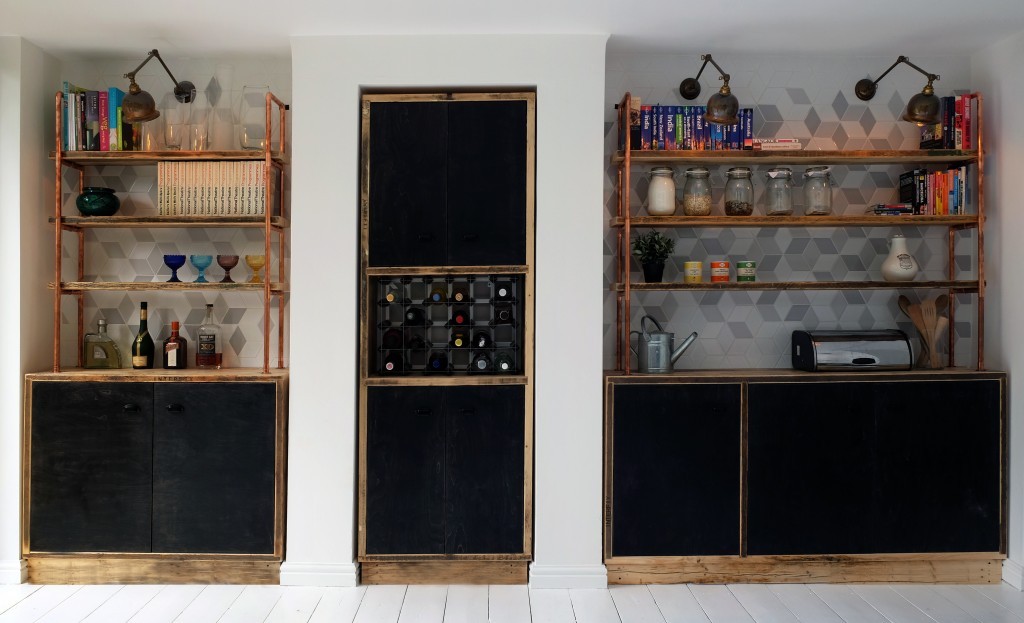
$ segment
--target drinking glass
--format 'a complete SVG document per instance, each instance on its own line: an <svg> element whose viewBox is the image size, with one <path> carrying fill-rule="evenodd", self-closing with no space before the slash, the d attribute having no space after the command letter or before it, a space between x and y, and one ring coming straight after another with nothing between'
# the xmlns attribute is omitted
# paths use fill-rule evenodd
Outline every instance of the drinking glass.
<svg viewBox="0 0 1024 623"><path fill-rule="evenodd" d="M189 116L189 139L190 149L194 151L202 151L208 149L208 144L207 140L211 109L208 100L204 94L197 94L196 98L191 104Z"/></svg>
<svg viewBox="0 0 1024 623"><path fill-rule="evenodd" d="M205 277L205 269L211 265L213 259L211 255L190 255L190 261L197 270L198 272L198 276L194 282L197 283L207 283L208 281Z"/></svg>
<svg viewBox="0 0 1024 623"><path fill-rule="evenodd" d="M240 101L238 118L240 125L239 137L241 149L262 150L267 147L266 108L266 95L270 90L268 85L247 85L243 87ZM275 125L272 116L271 136L273 134Z"/></svg>
<svg viewBox="0 0 1024 623"><path fill-rule="evenodd" d="M161 101L161 115L164 120L164 143L167 150L176 150L180 149L188 129L189 105L177 101L173 94L168 93Z"/></svg>
<svg viewBox="0 0 1024 623"><path fill-rule="evenodd" d="M252 278L249 281L249 283L264 283L260 273L266 263L266 257L262 254L257 255L246 255L245 260L247 264L253 272Z"/></svg>
<svg viewBox="0 0 1024 623"><path fill-rule="evenodd" d="M207 140L208 132L206 124L202 123L203 124L193 124L189 126L190 130L190 149L193 151L205 151L207 148Z"/></svg>

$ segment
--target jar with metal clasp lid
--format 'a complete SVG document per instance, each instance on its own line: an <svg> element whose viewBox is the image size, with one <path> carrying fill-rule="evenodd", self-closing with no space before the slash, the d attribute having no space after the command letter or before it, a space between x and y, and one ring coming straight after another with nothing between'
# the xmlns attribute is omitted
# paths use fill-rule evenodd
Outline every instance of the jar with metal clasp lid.
<svg viewBox="0 0 1024 623"><path fill-rule="evenodd" d="M674 170L669 167L656 167L651 170L651 178L648 190L648 199L646 210L651 216L669 216L674 214L676 210L676 188L674 180Z"/></svg>
<svg viewBox="0 0 1024 623"><path fill-rule="evenodd" d="M753 210L753 186L751 180L751 170L747 167L734 167L727 170L727 179L725 189L725 213L730 216L746 216L751 214Z"/></svg>
<svg viewBox="0 0 1024 623"><path fill-rule="evenodd" d="M805 172L804 190L805 210L805 215L829 215L832 211L832 185L829 166L816 166L807 168Z"/></svg>
<svg viewBox="0 0 1024 623"><path fill-rule="evenodd" d="M766 172L765 196L765 214L777 216L791 215L793 211L792 200L792 170L785 167L773 167Z"/></svg>
<svg viewBox="0 0 1024 623"><path fill-rule="evenodd" d="M709 181L709 170L704 167L694 167L686 170L686 179L683 190L683 211L686 216L705 216L711 213L711 189Z"/></svg>

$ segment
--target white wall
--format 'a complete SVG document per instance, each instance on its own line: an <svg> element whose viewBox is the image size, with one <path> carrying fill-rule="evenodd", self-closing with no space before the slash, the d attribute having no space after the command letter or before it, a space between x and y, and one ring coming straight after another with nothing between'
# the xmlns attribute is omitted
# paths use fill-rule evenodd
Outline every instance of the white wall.
<svg viewBox="0 0 1024 623"><path fill-rule="evenodd" d="M22 384L23 373L45 370L51 365L51 296L46 287L47 279L52 279L52 246L46 219L51 209L53 174L47 155L53 140L53 96L58 73L55 60L30 43L18 38L0 37L0 214L4 215L0 235L0 324L3 328L4 342L0 352L0 584L22 582L25 575L20 550L21 438Z"/></svg>
<svg viewBox="0 0 1024 623"><path fill-rule="evenodd" d="M602 174L603 81L606 37L602 35L550 36L321 37L295 38L292 42L294 112L292 302L292 346L287 562L282 568L283 584L350 584L355 581L355 501L358 291L360 88L536 87L537 99L535 473L535 561L531 569L532 586L593 587L606 585L606 573L601 562L601 428Z"/></svg>
<svg viewBox="0 0 1024 623"><path fill-rule="evenodd" d="M1024 228L1024 212L1020 208L1021 183L1020 173L1024 168L1024 117L1019 103L1024 100L1024 67L1019 62L1024 56L1024 32L991 45L972 57L972 79L974 87L984 96L984 147L986 152L985 189L987 221L985 242L986 254L987 300L985 345L987 368L1009 371L1009 533L1008 560L1004 565L1004 580L1024 590L1024 398L1024 379L1013 372L1024 370L1024 328L1018 320L1024 316L1024 292L1019 269L1024 263L1024 247L1018 239Z"/></svg>

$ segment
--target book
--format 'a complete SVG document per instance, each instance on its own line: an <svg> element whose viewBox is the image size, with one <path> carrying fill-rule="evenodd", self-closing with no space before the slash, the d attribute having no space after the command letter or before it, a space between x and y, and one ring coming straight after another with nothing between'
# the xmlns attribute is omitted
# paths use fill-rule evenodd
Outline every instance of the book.
<svg viewBox="0 0 1024 623"><path fill-rule="evenodd" d="M802 144L800 139L790 138L780 138L764 139L754 138L752 141L752 149L755 150L767 151L802 150Z"/></svg>
<svg viewBox="0 0 1024 623"><path fill-rule="evenodd" d="M953 125L954 143L954 149L963 149L963 127L964 105L964 96L957 96L955 100L954 109Z"/></svg>
<svg viewBox="0 0 1024 623"><path fill-rule="evenodd" d="M98 91L98 98L99 126L99 151L110 151L110 136L109 95L107 91Z"/></svg>
<svg viewBox="0 0 1024 623"><path fill-rule="evenodd" d="M656 150L660 150L664 149L665 130L664 120L664 106L660 105L655 105L654 110L654 130L652 140L652 149Z"/></svg>
<svg viewBox="0 0 1024 623"><path fill-rule="evenodd" d="M107 90L109 125L109 150L114 151L118 151L122 149L120 138L122 134L120 116L120 111L125 93L116 87L109 87Z"/></svg>
<svg viewBox="0 0 1024 623"><path fill-rule="evenodd" d="M641 98L636 96L631 96L630 101L630 110L628 111L629 127L629 139L630 149L641 149Z"/></svg>
<svg viewBox="0 0 1024 623"><path fill-rule="evenodd" d="M89 151L99 151L100 147L100 120L98 91L90 91L85 92L84 133L83 149Z"/></svg>
<svg viewBox="0 0 1024 623"><path fill-rule="evenodd" d="M699 106L695 106L693 109L694 127L693 146L693 150L703 150L706 148L705 131L704 131L706 123L703 117L703 107Z"/></svg>
<svg viewBox="0 0 1024 623"><path fill-rule="evenodd" d="M642 150L650 150L652 147L652 123L653 111L651 106L641 106L641 136L638 148Z"/></svg>
<svg viewBox="0 0 1024 623"><path fill-rule="evenodd" d="M747 109L742 109L744 114L743 123L743 144L742 148L746 150L753 150L753 108L745 108Z"/></svg>
<svg viewBox="0 0 1024 623"><path fill-rule="evenodd" d="M664 141L662 148L666 150L670 150L675 149L676 139L675 113L676 106L664 106Z"/></svg>

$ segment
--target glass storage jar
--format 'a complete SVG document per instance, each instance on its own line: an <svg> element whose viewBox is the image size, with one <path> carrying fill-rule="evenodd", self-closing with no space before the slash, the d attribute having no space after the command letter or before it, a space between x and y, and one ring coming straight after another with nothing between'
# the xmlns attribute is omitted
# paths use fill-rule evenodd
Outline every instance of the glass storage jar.
<svg viewBox="0 0 1024 623"><path fill-rule="evenodd" d="M646 211L652 216L669 216L674 214L676 210L676 189L673 175L674 171L669 167L654 167L651 172L651 178L648 193L648 200Z"/></svg>
<svg viewBox="0 0 1024 623"><path fill-rule="evenodd" d="M705 216L711 213L711 190L709 182L709 170L704 167L693 167L686 170L686 179L683 190L683 211L686 216Z"/></svg>
<svg viewBox="0 0 1024 623"><path fill-rule="evenodd" d="M804 190L805 210L805 215L829 215L832 211L832 194L830 170L827 166L808 167L805 172Z"/></svg>
<svg viewBox="0 0 1024 623"><path fill-rule="evenodd" d="M793 211L792 202L792 170L784 167L773 167L766 172L765 199L765 214L778 216L791 215Z"/></svg>
<svg viewBox="0 0 1024 623"><path fill-rule="evenodd" d="M743 216L750 215L753 210L753 186L751 180L751 170L747 167L734 167L727 170L727 179L725 189L725 213L730 216Z"/></svg>

